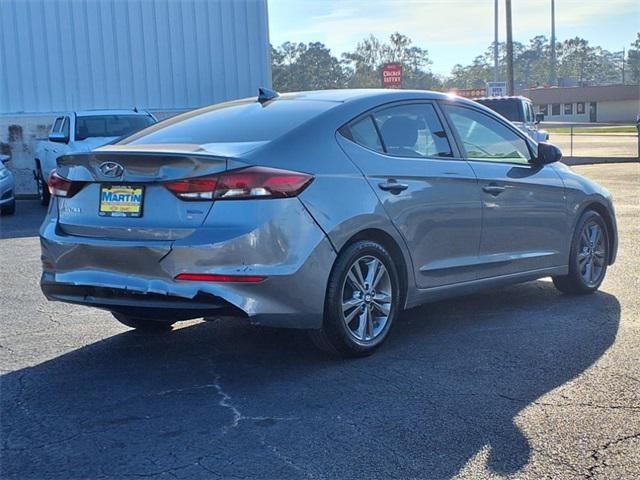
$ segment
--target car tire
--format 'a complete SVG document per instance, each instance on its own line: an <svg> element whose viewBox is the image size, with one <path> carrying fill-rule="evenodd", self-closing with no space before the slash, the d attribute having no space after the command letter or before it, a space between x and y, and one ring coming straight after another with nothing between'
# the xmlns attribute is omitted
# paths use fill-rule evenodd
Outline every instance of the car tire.
<svg viewBox="0 0 640 480"><path fill-rule="evenodd" d="M595 292L600 286L605 277L609 258L610 241L606 225L601 215L594 211L589 210L580 217L573 235L569 261L569 270L568 275L552 277L553 282L557 289L566 294L587 294Z"/></svg>
<svg viewBox="0 0 640 480"><path fill-rule="evenodd" d="M114 317L122 324L140 331L151 332L162 332L171 330L174 322L165 322L127 315L120 312L111 312Z"/></svg>
<svg viewBox="0 0 640 480"><path fill-rule="evenodd" d="M340 253L334 264L328 283L325 300L323 324L321 329L309 331L311 340L320 349L331 354L346 357L360 357L370 355L386 340L401 309L401 286L397 268L391 256L383 246L376 242L363 240L353 243Z"/></svg>
<svg viewBox="0 0 640 480"><path fill-rule="evenodd" d="M48 206L50 202L50 193L48 189L47 181L44 177L42 172L41 167L38 166L37 170L36 179L38 193L38 197L40 202L42 206Z"/></svg>
<svg viewBox="0 0 640 480"><path fill-rule="evenodd" d="M4 215L14 215L15 213L16 207L16 203L15 198L13 201L6 205L1 208L1 213Z"/></svg>

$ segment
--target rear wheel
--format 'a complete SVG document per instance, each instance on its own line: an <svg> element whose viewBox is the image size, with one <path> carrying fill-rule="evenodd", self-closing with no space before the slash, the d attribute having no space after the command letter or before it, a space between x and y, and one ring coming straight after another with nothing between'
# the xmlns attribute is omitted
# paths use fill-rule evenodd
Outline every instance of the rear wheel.
<svg viewBox="0 0 640 480"><path fill-rule="evenodd" d="M593 293L598 289L605 277L609 256L609 240L606 225L601 216L596 211L586 211L577 223L572 242L569 263L569 273L564 276L553 277L554 284L560 291L570 294L582 294Z"/></svg>
<svg viewBox="0 0 640 480"><path fill-rule="evenodd" d="M40 201L41 205L46 206L50 203L50 195L46 179L44 177L40 166L38 166L36 173L36 180L38 197Z"/></svg>
<svg viewBox="0 0 640 480"><path fill-rule="evenodd" d="M172 329L173 322L165 322L147 319L146 318L136 317L118 312L111 312L112 314L118 321L127 326L142 331L157 332L168 331Z"/></svg>
<svg viewBox="0 0 640 480"><path fill-rule="evenodd" d="M357 241L341 253L335 263L327 287L323 325L321 329L310 332L311 338L317 347L332 354L352 357L365 356L374 352L387 337L400 310L400 285L397 269L390 255L382 245L371 241Z"/></svg>

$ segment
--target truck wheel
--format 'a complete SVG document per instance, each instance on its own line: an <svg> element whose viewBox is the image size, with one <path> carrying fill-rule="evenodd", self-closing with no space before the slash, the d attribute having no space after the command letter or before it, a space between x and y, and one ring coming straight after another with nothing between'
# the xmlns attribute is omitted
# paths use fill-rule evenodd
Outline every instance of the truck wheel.
<svg viewBox="0 0 640 480"><path fill-rule="evenodd" d="M3 215L13 215L15 212L16 207L16 203L15 198L12 202L2 207L0 211Z"/></svg>
<svg viewBox="0 0 640 480"><path fill-rule="evenodd" d="M166 322L137 317L132 316L118 312L111 312L114 317L122 324L140 331L151 332L162 332L171 330L174 322Z"/></svg>
<svg viewBox="0 0 640 480"><path fill-rule="evenodd" d="M48 188L47 182L43 175L41 168L38 165L36 176L36 180L38 193L38 197L42 206L48 206L50 199L50 194Z"/></svg>

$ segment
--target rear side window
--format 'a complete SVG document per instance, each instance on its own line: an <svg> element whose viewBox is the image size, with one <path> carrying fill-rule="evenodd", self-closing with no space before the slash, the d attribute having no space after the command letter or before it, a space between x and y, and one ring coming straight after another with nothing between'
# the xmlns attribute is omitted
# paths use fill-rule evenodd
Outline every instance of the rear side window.
<svg viewBox="0 0 640 480"><path fill-rule="evenodd" d="M349 127L348 132L352 140L360 145L375 151L382 152L384 151L377 131L371 116L366 116L366 117L354 123Z"/></svg>
<svg viewBox="0 0 640 480"><path fill-rule="evenodd" d="M95 116L80 116L76 118L76 127L75 132L77 140L83 140L87 138L98 137L120 137L131 134L144 128L154 123L154 119L148 115L97 115Z"/></svg>
<svg viewBox="0 0 640 480"><path fill-rule="evenodd" d="M390 155L416 158L433 157L453 157L452 150L443 127L432 104L424 104L406 104L388 108L375 112L373 116L380 131L386 152Z"/></svg>
<svg viewBox="0 0 640 480"><path fill-rule="evenodd" d="M179 115L152 126L119 142L118 144L194 144L250 142L270 141L288 132L336 105L333 101L292 100L284 98L262 104L254 100L246 100L220 104Z"/></svg>

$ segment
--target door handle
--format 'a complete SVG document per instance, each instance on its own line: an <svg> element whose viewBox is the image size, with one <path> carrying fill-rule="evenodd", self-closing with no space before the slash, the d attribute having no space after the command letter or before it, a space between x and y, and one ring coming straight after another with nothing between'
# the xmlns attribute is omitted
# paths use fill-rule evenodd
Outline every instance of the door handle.
<svg viewBox="0 0 640 480"><path fill-rule="evenodd" d="M505 187L493 184L491 184L483 187L483 191L484 191L492 195L496 196L505 191Z"/></svg>
<svg viewBox="0 0 640 480"><path fill-rule="evenodd" d="M408 188L408 184L399 183L391 178L388 182L384 183L379 183L378 185L381 190L388 191L394 194L398 194Z"/></svg>

